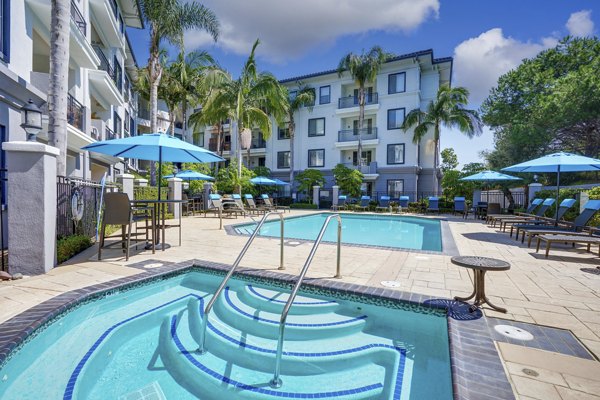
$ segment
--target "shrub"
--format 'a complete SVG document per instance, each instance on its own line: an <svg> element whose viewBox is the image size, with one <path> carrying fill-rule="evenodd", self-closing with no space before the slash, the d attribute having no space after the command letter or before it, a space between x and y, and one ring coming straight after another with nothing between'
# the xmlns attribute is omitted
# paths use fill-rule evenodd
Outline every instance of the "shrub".
<svg viewBox="0 0 600 400"><path fill-rule="evenodd" d="M590 200L600 200L600 186L596 186L587 192L588 195ZM590 220L589 225L594 226L600 226L600 215L597 214Z"/></svg>
<svg viewBox="0 0 600 400"><path fill-rule="evenodd" d="M290 208L295 209L317 209L317 205L316 204L306 203L294 203L290 205Z"/></svg>
<svg viewBox="0 0 600 400"><path fill-rule="evenodd" d="M342 192L352 197L359 197L361 193L361 187L363 178L363 174L358 170L349 168L342 164L337 164L332 171L336 182Z"/></svg>
<svg viewBox="0 0 600 400"><path fill-rule="evenodd" d="M564 199L573 198L577 198L577 196L580 191L579 189L570 189L566 188L564 189L560 189L559 194L559 199L558 204L560 204ZM579 202L576 202L565 214L563 218L568 221L572 221L576 218L579 213ZM556 199L556 190L541 190L536 193L536 198L543 198L541 199L551 198ZM546 213L546 216L551 217L556 215L557 204L555 203L550 207Z"/></svg>
<svg viewBox="0 0 600 400"><path fill-rule="evenodd" d="M57 242L57 260L59 264L63 263L75 255L86 249L91 246L92 246L92 242L90 238L84 235L74 235L61 238Z"/></svg>

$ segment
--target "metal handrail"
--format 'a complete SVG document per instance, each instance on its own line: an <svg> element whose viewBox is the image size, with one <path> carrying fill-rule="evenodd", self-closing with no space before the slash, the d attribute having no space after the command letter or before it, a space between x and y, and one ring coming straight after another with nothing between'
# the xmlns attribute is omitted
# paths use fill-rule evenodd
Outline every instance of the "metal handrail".
<svg viewBox="0 0 600 400"><path fill-rule="evenodd" d="M281 387L282 383L280 376L281 361L282 355L285 325L289 310L305 277L305 276L317 250L319 244L320 244L331 219L337 218L338 222L337 258L336 274L334 278L342 278L340 269L341 249L341 241L342 221L339 214L333 214L327 217L315 241L307 259L298 277L298 280L295 285L282 312L279 328L279 335L276 356L276 360L274 376L270 383L273 388L277 388Z"/></svg>
<svg viewBox="0 0 600 400"><path fill-rule="evenodd" d="M268 215L276 214L280 217L281 225L280 254L280 270L284 269L284 218L282 213L275 211L271 211L266 213L257 225L254 231L248 240L227 274L221 283L213 296L207 304L205 308L202 320L202 325L201 329L202 333L198 351L199 354L206 354L205 343L207 324L209 314L215 302L240 263L243 257L246 253L255 238L259 234L261 226L266 222Z"/></svg>

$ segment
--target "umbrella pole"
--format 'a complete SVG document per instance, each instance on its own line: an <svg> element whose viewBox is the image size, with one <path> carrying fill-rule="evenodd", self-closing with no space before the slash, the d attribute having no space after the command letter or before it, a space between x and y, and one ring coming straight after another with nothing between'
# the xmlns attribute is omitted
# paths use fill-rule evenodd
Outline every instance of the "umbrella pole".
<svg viewBox="0 0 600 400"><path fill-rule="evenodd" d="M160 202L161 198L161 190L162 170L162 147L159 147L159 170L158 189L158 199Z"/></svg>
<svg viewBox="0 0 600 400"><path fill-rule="evenodd" d="M561 167L562 166L558 165L557 176L557 185L556 202L555 225L558 225L558 215L559 201L560 181L560 171Z"/></svg>

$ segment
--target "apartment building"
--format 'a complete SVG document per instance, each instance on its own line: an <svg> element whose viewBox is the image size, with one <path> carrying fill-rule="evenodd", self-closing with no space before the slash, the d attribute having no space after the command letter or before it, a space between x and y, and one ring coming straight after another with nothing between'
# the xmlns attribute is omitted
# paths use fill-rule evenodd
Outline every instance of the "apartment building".
<svg viewBox="0 0 600 400"><path fill-rule="evenodd" d="M71 0L71 7L68 90L67 176L99 181L106 172L110 180L129 167L135 167L136 162L82 151L81 147L99 140L135 135L137 131L137 97L131 86L137 72L137 64L125 31L126 26L139 28L143 26L137 0ZM0 133L2 141L25 140L25 134L20 127L20 108L29 98L44 109L49 83L50 31L51 3L47 0L0 0L2 11L2 46L0 68ZM47 142L47 116L42 131L38 136L40 141Z"/></svg>
<svg viewBox="0 0 600 400"><path fill-rule="evenodd" d="M428 133L420 144L412 144L412 131L405 132L400 128L406 114L416 108L425 109L430 101L434 99L440 84L450 84L453 58L435 58L431 49L395 57L384 64L374 82L369 83L367 89L364 126L359 132L358 125L359 110L358 101L358 86L347 72L341 78L335 69L281 80L288 88L292 96L296 93L299 81L315 89L315 105L300 110L295 117L296 128L294 152L294 168L296 173L309 168L321 170L327 179L326 187L334 185L332 170L339 162L351 168L360 169L364 176L363 191L373 194L386 192L395 197L403 193L413 196L430 194L433 190L434 159L433 132ZM277 126L274 121L272 135L265 141L260 131L253 130L250 152L244 151L244 161L251 168L264 165L271 169L273 176L288 181L289 177L290 141L287 126ZM223 127L222 142L218 147L217 127L208 128L203 132L204 146L213 151L222 149L224 158L235 157L237 138L230 134L229 125L225 123ZM362 154L358 155L358 137L360 133L363 147Z"/></svg>

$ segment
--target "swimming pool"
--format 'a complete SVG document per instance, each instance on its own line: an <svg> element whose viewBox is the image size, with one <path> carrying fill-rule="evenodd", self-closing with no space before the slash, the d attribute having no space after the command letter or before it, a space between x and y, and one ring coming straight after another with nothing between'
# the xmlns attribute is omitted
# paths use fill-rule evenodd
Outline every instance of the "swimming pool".
<svg viewBox="0 0 600 400"><path fill-rule="evenodd" d="M287 291L278 285L269 285L262 281L231 280L215 306L208 323L207 354L199 355L196 351L203 308L223 276L195 271L92 300L65 314L29 340L0 370L0 398L8 400L49 398L78 399L252 399L305 398L366 399L452 399L447 322L444 312L399 303L395 306L380 306L371 298L367 302L351 301L340 294L301 293L295 300L288 321L282 368L283 386L276 390L267 385L272 377L279 315L287 298Z"/></svg>
<svg viewBox="0 0 600 400"><path fill-rule="evenodd" d="M408 249L434 251L442 252L441 220L407 216L342 213L342 243ZM320 213L302 216L285 218L284 236L289 239L313 240L317 237L326 217L332 213ZM260 232L260 236L280 237L280 225L278 220L265 222ZM332 242L337 241L337 221L332 220L322 240ZM237 234L251 234L256 226L254 223L233 226Z"/></svg>

